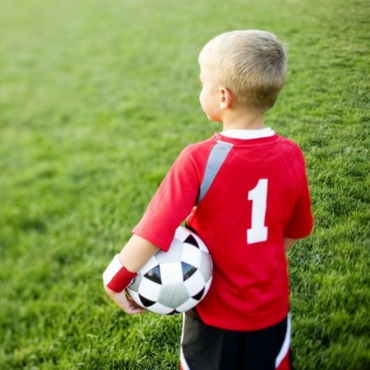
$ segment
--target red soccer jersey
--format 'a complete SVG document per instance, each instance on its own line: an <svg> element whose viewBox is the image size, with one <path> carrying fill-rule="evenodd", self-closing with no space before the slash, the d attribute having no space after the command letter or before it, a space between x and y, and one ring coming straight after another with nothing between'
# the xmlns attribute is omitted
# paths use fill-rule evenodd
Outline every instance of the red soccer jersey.
<svg viewBox="0 0 370 370"><path fill-rule="evenodd" d="M258 330L275 324L287 316L289 296L287 264L284 248L284 237L303 238L311 233L313 222L304 158L300 149L293 141L281 137L272 131L272 136L249 139L230 138L218 133L206 140L186 147L177 158L149 205L142 219L132 232L144 238L165 251L169 249L176 229L186 217L187 226L195 231L208 247L214 263L213 281L207 296L196 306L200 316L206 324L229 330Z"/></svg>

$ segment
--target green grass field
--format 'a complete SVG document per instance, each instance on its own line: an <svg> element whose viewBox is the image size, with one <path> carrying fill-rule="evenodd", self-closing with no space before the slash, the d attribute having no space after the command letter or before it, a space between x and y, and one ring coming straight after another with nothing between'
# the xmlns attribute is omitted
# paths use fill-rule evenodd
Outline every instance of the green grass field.
<svg viewBox="0 0 370 370"><path fill-rule="evenodd" d="M229 0L156 0L61 0L0 0L0 365L0 369L106 369L151 370L178 369L181 317L162 317L150 314L130 317L119 310L103 291L101 275L115 253L121 249L178 153L188 144L206 139L221 128L220 124L207 121L198 104L199 87L197 57L204 43L217 34L234 29L258 28L271 31L289 44L289 76L277 105L266 117L266 125L297 142L305 152L316 224L310 239L302 241L289 253L295 365L297 370L370 370L370 206L369 148L370 120L370 2L363 0Z"/></svg>

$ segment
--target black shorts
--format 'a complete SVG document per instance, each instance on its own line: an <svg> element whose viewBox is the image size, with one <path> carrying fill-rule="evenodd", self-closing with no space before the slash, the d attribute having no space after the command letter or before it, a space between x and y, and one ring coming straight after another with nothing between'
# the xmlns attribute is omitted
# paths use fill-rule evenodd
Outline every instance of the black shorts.
<svg viewBox="0 0 370 370"><path fill-rule="evenodd" d="M273 326L262 330L252 331L232 331L221 329L204 324L199 317L195 309L184 314L183 321L183 329L181 341L181 370L292 370L290 343L290 336L291 326L289 314L285 319Z"/></svg>

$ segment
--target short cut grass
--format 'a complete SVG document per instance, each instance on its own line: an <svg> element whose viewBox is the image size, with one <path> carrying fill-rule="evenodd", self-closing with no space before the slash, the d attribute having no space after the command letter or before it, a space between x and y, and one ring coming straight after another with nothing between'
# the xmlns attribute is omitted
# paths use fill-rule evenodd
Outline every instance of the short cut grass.
<svg viewBox="0 0 370 370"><path fill-rule="evenodd" d="M208 69L215 85L224 87L229 89L236 99L236 104L249 109L265 112L273 107L286 80L287 70L287 58L286 47L273 33L257 30L242 30L229 32L218 35L206 44L199 55L199 64Z"/></svg>

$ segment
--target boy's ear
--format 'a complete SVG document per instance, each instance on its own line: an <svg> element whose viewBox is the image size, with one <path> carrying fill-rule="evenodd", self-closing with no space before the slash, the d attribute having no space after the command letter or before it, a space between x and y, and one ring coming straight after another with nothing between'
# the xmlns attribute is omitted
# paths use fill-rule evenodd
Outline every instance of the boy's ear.
<svg viewBox="0 0 370 370"><path fill-rule="evenodd" d="M231 107L232 103L233 97L231 93L227 88L221 87L219 91L220 93L220 109L222 110Z"/></svg>

